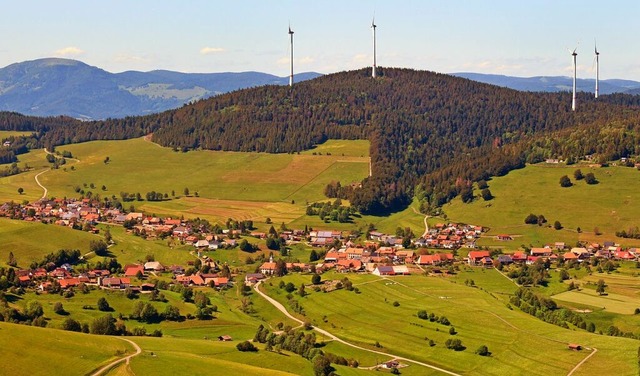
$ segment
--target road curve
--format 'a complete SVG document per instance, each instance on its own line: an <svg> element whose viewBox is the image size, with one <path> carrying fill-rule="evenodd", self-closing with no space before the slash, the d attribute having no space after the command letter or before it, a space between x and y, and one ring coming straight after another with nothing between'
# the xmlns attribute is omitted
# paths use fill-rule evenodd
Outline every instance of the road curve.
<svg viewBox="0 0 640 376"><path fill-rule="evenodd" d="M42 171L35 175L35 180L38 186L40 186L43 190L44 191L42 197L40 198L44 199L47 197L48 189L40 183L39 179L38 179L40 175L44 174L46 172L50 170L48 169L46 169Z"/></svg>
<svg viewBox="0 0 640 376"><path fill-rule="evenodd" d="M95 372L90 375L95 376L99 376L103 374L112 368L119 363L124 361L128 364L131 358L139 355L142 351L139 345L132 341L128 339L120 337L115 337L117 338L130 343L137 351L133 354L120 359L115 360L104 366Z"/></svg>
<svg viewBox="0 0 640 376"><path fill-rule="evenodd" d="M368 349L345 341L325 330L314 326L314 330L333 340L354 348L376 354L419 365L453 376L460 376L462 375L426 363L384 352ZM254 290L271 304L289 318L303 325L303 321L291 315L282 304L265 294L259 288L261 281L254 285Z"/></svg>

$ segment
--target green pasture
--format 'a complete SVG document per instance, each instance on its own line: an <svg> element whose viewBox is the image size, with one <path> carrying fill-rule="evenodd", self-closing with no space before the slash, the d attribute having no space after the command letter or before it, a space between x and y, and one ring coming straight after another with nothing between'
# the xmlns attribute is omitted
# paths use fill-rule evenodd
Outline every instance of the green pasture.
<svg viewBox="0 0 640 376"><path fill-rule="evenodd" d="M32 261L41 261L46 254L53 253L61 249L79 249L83 254L89 251L89 244L91 240L102 239L102 236L51 224L46 225L38 222L28 222L4 218L0 218L0 261L0 265L5 265L8 259L9 251L13 253L18 262L18 266L27 269Z"/></svg>
<svg viewBox="0 0 640 376"><path fill-rule="evenodd" d="M10 137L28 136L32 134L33 134L33 132L25 131L14 131L0 130L0 140L4 140L9 138Z"/></svg>
<svg viewBox="0 0 640 376"><path fill-rule="evenodd" d="M490 228L488 236L505 233L515 235L514 240L510 242L497 242L492 239L483 239L479 244L515 249L522 244L536 246L540 246L557 241L563 241L572 246L579 240L601 242L611 240L627 245L640 245L639 240L616 238L614 232L638 225L637 209L640 205L639 197L637 193L640 180L640 170L626 167L611 167L603 168L580 164L571 166L538 164L512 171L505 176L491 179L488 183L494 199L487 201L477 198L470 204L465 204L458 198L443 207L450 220L459 222L479 224ZM584 180L576 181L573 176L575 169L581 169L584 175L592 171L600 183L594 185L587 185ZM531 213L544 215L548 222L546 226L524 225L524 218ZM574 185L568 188L562 188L559 183L559 178L564 175L569 176ZM563 229L555 230L551 227L556 220L562 224ZM593 232L597 227L603 235L597 235ZM582 232L576 232L579 226Z"/></svg>
<svg viewBox="0 0 640 376"><path fill-rule="evenodd" d="M479 287L467 287L462 283L439 277L410 276L390 278L347 274L360 293L341 290L328 293L315 292L310 288L305 289L311 293L303 298L293 295L303 307L307 317L312 323L333 333L348 341L372 348L376 341L382 345L382 350L430 363L465 374L567 374L586 354L567 350L567 343L576 342L588 347L594 346L599 349L598 353L584 365L579 374L592 374L608 369L621 374L635 373L635 356L637 349L636 341L595 335L582 331L570 331L543 322L517 310L509 310L499 296L482 288L484 278L476 277ZM416 318L416 312L421 309L446 316L457 330L456 338L461 339L466 350L459 352L446 349L443 344L449 337L449 327ZM286 305L286 292L277 288L274 280L273 287L265 287L270 295ZM493 355L486 359L472 353L482 344L486 344ZM284 279L295 284L309 283L308 279L295 274ZM485 279L497 286L503 285L497 275ZM322 279L341 278L345 275L327 273ZM429 347L424 337L435 340L437 346ZM544 348L544 351L531 351L535 348ZM501 287L507 292L514 287ZM504 286L512 283L504 278ZM392 305L397 301L399 306Z"/></svg>
<svg viewBox="0 0 640 376"><path fill-rule="evenodd" d="M0 367L2 374L11 375L51 375L74 374L81 375L86 374L113 360L134 352L133 346L119 338L84 334L0 322L0 345L3 349L0 353Z"/></svg>
<svg viewBox="0 0 640 376"><path fill-rule="evenodd" d="M326 155L328 153L334 156L369 157L370 141L368 140L327 140L324 144L317 145L312 149L301 152L301 154L322 154Z"/></svg>

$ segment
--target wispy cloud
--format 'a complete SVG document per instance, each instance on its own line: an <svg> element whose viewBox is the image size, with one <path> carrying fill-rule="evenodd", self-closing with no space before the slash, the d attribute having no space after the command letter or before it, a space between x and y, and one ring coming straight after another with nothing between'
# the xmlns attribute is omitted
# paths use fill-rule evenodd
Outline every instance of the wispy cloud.
<svg viewBox="0 0 640 376"><path fill-rule="evenodd" d="M84 54L85 51L77 47L71 46L56 50L54 53L57 56L78 56Z"/></svg>
<svg viewBox="0 0 640 376"><path fill-rule="evenodd" d="M225 52L225 49L216 47L204 47L200 49L200 54L204 55L213 54L224 52Z"/></svg>
<svg viewBox="0 0 640 376"><path fill-rule="evenodd" d="M146 63L150 61L150 59L144 57L122 53L115 56L114 60L119 63Z"/></svg>

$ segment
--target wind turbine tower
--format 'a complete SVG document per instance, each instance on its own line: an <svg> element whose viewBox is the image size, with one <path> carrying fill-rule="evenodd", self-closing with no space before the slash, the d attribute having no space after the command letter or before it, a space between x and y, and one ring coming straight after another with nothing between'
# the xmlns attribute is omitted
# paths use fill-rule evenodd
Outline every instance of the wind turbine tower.
<svg viewBox="0 0 640 376"><path fill-rule="evenodd" d="M294 76L293 63L294 56L293 47L294 47L293 42L293 37L294 33L291 29L290 24L289 27L288 33L290 37L290 67L289 86L292 87L293 85L293 74Z"/></svg>
<svg viewBox="0 0 640 376"><path fill-rule="evenodd" d="M598 98L599 92L599 53L597 49L597 45L595 45L595 53L596 73L595 92L595 98Z"/></svg>
<svg viewBox="0 0 640 376"><path fill-rule="evenodd" d="M577 52L576 54L577 47L572 51L573 63L573 84L572 105L572 111L576 111L576 72L577 68L576 64L576 60Z"/></svg>
<svg viewBox="0 0 640 376"><path fill-rule="evenodd" d="M375 78L376 76L376 67L377 69L376 60L376 29L375 18L373 18L372 21L371 27L373 31L373 58L372 77Z"/></svg>

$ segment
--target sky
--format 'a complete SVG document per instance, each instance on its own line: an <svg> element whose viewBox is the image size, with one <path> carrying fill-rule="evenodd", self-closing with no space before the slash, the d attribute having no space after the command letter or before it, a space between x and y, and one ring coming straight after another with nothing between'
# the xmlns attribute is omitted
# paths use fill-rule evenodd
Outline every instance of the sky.
<svg viewBox="0 0 640 376"><path fill-rule="evenodd" d="M600 53L600 77L640 80L640 1L548 0L261 0L111 0L107 1L75 0L2 0L3 20L0 25L0 67L23 61L49 57L76 59L114 73L131 70L144 71L163 69L193 73L258 71L283 76L289 75L289 23L294 32L294 63L296 72L311 71L329 73L371 66L373 57L371 22L374 16L377 27L377 66L411 68L445 73L472 72L528 77L537 76L568 76L572 74L572 62L569 50L577 46L578 78L594 78L594 39Z"/></svg>

